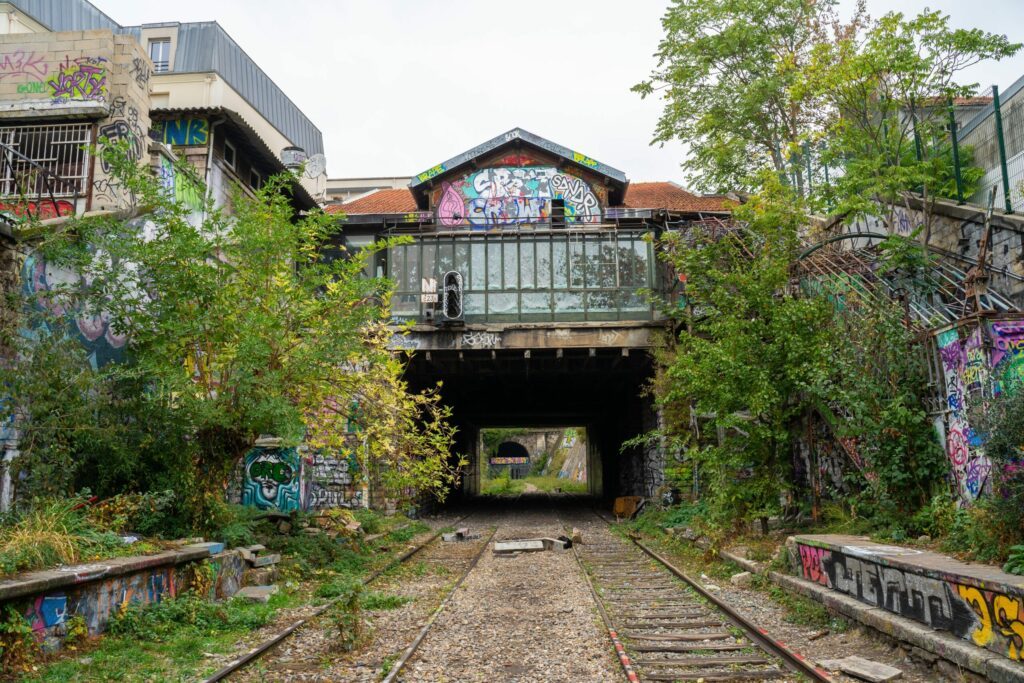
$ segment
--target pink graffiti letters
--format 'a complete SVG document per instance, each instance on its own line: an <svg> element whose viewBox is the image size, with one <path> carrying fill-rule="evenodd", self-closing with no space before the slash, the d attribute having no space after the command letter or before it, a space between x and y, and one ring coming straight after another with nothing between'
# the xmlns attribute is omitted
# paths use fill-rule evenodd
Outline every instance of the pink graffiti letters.
<svg viewBox="0 0 1024 683"><path fill-rule="evenodd" d="M51 89L51 94L55 102L104 100L107 92L105 58L82 57L73 60L67 57L61 64L59 70L47 83Z"/></svg>
<svg viewBox="0 0 1024 683"><path fill-rule="evenodd" d="M0 80L9 76L23 75L33 79L43 79L49 74L49 64L44 60L45 54L38 54L33 51L18 50L0 56Z"/></svg>
<svg viewBox="0 0 1024 683"><path fill-rule="evenodd" d="M798 546L804 578L828 587L828 577L823 567L823 561L831 558L831 552L825 549L800 544Z"/></svg>

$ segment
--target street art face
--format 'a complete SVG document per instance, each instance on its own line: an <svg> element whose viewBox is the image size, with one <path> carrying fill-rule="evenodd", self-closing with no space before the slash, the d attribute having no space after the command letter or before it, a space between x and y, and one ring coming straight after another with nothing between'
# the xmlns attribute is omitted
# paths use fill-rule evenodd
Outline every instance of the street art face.
<svg viewBox="0 0 1024 683"><path fill-rule="evenodd" d="M104 366L109 362L122 360L126 337L112 327L110 314L103 312L93 314L83 311L77 297L92 284L87 278L82 278L71 270L48 262L37 253L26 257L22 271L22 291L33 300L36 311L48 313L53 319L37 323L36 330L45 325L48 332L55 332L48 327L56 320L65 321L69 331L77 335L88 353L90 363L94 369Z"/></svg>
<svg viewBox="0 0 1024 683"><path fill-rule="evenodd" d="M287 512L299 509L301 500L301 460L295 448L266 448L256 447L245 456L244 480L242 495L242 504L257 507L262 509L275 508Z"/></svg>
<svg viewBox="0 0 1024 683"><path fill-rule="evenodd" d="M524 167L499 167L483 169L456 181L444 183L437 207L438 219L442 226L451 227L470 225L473 229L486 229L490 227L549 221L551 217L552 199L564 200L566 223L595 223L600 221L600 208L598 200L588 183L577 177L564 173L553 167Z"/></svg>

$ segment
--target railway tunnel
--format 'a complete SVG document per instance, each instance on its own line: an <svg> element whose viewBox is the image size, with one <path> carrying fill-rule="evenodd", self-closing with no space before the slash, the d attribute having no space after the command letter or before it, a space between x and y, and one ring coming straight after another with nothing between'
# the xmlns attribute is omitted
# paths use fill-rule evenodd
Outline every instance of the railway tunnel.
<svg viewBox="0 0 1024 683"><path fill-rule="evenodd" d="M670 305L680 283L655 256L655 235L691 224L728 217L728 201L723 197L699 197L670 182L631 183L623 171L517 127L413 176L407 187L379 189L328 209L340 215L345 250L355 250L385 238L402 238L375 254L367 274L388 277L396 284L392 299L393 349L411 354L406 379L415 391L442 385L441 393L459 430L457 450L472 461L460 492L470 497L480 490L479 430L496 427L580 427L586 432L588 485L594 496L656 495L664 482L664 455L656 448L623 448L624 442L656 427L658 416L643 390L654 372L650 352L672 328L651 293Z"/></svg>

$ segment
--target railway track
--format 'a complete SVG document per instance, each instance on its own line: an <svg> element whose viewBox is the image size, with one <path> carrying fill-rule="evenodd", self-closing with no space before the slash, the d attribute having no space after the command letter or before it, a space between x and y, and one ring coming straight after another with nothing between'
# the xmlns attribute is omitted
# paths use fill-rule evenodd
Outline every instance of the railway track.
<svg viewBox="0 0 1024 683"><path fill-rule="evenodd" d="M428 564L445 564L449 571L458 572L458 578L446 594L440 605L432 612L428 626L477 562L493 536L494 531L484 538L459 543L445 544L441 541L439 531L394 559L385 566L364 578L362 584L367 587L398 566L414 558ZM231 678L256 662L266 663L273 659L273 655L289 639L323 615L337 603L338 599L332 599L305 617L296 621L270 638L261 643L205 679L203 683L214 683ZM422 639L422 633L416 639L410 649L392 669L392 674L396 674ZM463 524L471 515L467 515L456 521L455 526Z"/></svg>
<svg viewBox="0 0 1024 683"><path fill-rule="evenodd" d="M589 517L582 512L572 520L583 533L584 543L574 546L573 551L586 576L627 679L631 681L702 681L799 680L830 681L829 676L768 635L650 548L637 541L630 542L613 533L607 520L594 513Z"/></svg>

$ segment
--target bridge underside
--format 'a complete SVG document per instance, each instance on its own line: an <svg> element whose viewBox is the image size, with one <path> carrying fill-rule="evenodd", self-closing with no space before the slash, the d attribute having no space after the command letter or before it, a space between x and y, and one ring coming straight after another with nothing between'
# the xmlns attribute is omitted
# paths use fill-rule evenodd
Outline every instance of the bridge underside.
<svg viewBox="0 0 1024 683"><path fill-rule="evenodd" d="M622 346L597 346L574 348L539 348L444 349L421 350L413 354L407 374L412 389L425 389L442 382L441 393L459 430L457 449L468 456L471 464L464 478L462 493L469 496L479 493L480 475L477 454L479 429L494 427L558 427L577 426L586 428L588 448L587 476L591 494L608 498L619 495L650 494L662 480L660 459L639 448L622 450L622 442L652 428L656 422L650 401L641 395L654 370L648 349Z"/></svg>

